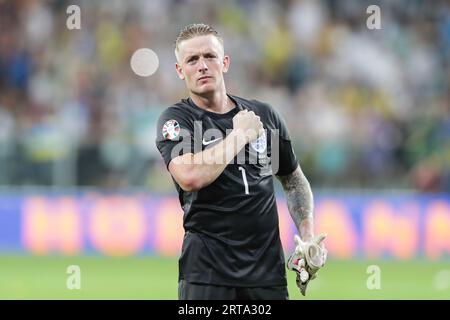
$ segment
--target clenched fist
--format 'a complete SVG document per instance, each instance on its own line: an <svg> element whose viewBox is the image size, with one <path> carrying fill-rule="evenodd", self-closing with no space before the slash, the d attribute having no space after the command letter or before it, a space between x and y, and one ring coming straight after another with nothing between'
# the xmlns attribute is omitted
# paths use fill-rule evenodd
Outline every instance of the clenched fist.
<svg viewBox="0 0 450 320"><path fill-rule="evenodd" d="M247 142L251 142L257 139L260 134L263 130L263 125L261 121L259 116L256 115L253 111L243 110L236 114L233 118L233 129L240 134L244 135Z"/></svg>

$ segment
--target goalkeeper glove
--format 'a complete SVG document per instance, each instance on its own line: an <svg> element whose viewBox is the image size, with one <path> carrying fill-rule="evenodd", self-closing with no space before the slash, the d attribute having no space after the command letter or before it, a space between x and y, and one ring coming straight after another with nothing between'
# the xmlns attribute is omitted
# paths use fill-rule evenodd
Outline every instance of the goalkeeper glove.
<svg viewBox="0 0 450 320"><path fill-rule="evenodd" d="M324 266L327 256L327 251L320 243L326 238L326 234L320 234L309 241L303 242L298 235L293 236L296 246L294 253L289 257L287 265L288 269L295 271L297 274L296 282L303 296L305 296L307 286L309 282L317 277L317 273L320 268Z"/></svg>

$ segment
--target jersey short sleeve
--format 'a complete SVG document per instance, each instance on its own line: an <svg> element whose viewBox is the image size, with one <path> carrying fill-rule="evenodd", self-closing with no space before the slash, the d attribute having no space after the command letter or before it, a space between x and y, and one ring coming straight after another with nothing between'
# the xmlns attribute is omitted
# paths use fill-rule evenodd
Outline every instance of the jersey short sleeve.
<svg viewBox="0 0 450 320"><path fill-rule="evenodd" d="M278 170L275 174L278 176L282 176L287 175L291 173L296 169L298 165L298 161L292 147L290 135L284 120L281 116L277 111L270 107L271 111L272 118L276 129L278 129L279 135L279 163Z"/></svg>
<svg viewBox="0 0 450 320"><path fill-rule="evenodd" d="M194 124L188 113L182 111L181 107L175 107L173 106L166 109L158 119L156 137L156 145L163 158L164 161L167 167L172 159L187 153L194 153L194 146L193 139L194 129Z"/></svg>

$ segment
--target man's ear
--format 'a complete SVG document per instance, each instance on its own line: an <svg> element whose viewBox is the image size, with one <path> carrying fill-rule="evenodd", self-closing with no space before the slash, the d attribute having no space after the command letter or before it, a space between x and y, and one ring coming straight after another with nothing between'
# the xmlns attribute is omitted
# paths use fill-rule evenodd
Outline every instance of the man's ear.
<svg viewBox="0 0 450 320"><path fill-rule="evenodd" d="M185 76L183 74L181 66L177 63L176 62L175 66L177 73L178 77L182 80L185 80Z"/></svg>
<svg viewBox="0 0 450 320"><path fill-rule="evenodd" d="M227 73L229 69L230 65L230 57L227 55L225 55L223 59L223 73Z"/></svg>

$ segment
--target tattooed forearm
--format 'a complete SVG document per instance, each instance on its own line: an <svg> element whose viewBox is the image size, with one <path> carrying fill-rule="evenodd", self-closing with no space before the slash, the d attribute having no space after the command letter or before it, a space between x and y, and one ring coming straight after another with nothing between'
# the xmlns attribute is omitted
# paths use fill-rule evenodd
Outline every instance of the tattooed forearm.
<svg viewBox="0 0 450 320"><path fill-rule="evenodd" d="M302 238L308 238L312 236L313 232L312 228L313 222L313 196L310 185L307 179L298 165L296 170L292 173L290 175L279 177L284 189L286 195L288 208L291 216Z"/></svg>

